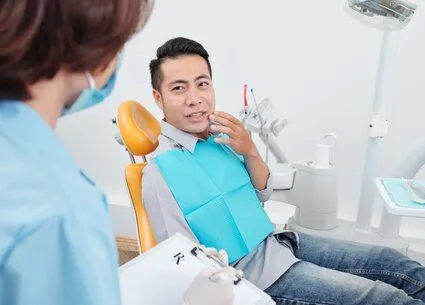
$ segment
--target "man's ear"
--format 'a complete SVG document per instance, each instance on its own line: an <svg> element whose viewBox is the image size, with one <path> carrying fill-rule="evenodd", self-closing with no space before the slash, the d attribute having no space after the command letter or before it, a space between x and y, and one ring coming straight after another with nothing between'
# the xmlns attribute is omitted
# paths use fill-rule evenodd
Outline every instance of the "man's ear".
<svg viewBox="0 0 425 305"><path fill-rule="evenodd" d="M153 97L155 101L155 102L160 109L163 110L163 102L161 94L158 90L154 89L152 91Z"/></svg>

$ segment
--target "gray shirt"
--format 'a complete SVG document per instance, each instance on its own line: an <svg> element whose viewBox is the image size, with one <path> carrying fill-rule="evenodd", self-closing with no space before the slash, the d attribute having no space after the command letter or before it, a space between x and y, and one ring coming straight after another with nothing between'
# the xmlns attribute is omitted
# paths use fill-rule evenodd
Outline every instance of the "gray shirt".
<svg viewBox="0 0 425 305"><path fill-rule="evenodd" d="M142 186L143 190L143 201L151 222L156 240L161 242L174 234L178 232L199 244L199 242L187 223L183 214L171 191L165 181L155 162L151 160L144 169ZM293 255L293 248L298 246L298 238L296 234L291 232L281 232L280 234L274 233L268 236L257 248L234 264L236 268L243 270L246 278L260 288L264 290L270 286L294 264L299 260ZM159 146L151 156L153 159L157 155L182 147L193 153L196 145L198 141L203 141L163 121L162 124L162 133L159 137ZM256 190L256 194L261 202L265 202L270 198L272 191L272 176L270 176L267 182L267 187L263 190Z"/></svg>

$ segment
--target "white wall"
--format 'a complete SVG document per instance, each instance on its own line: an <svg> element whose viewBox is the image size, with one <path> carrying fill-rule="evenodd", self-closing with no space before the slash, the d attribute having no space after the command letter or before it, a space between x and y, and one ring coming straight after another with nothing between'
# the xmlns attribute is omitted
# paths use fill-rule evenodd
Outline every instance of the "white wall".
<svg viewBox="0 0 425 305"><path fill-rule="evenodd" d="M339 136L337 159L340 170L340 216L351 219L356 215L366 143L366 128L372 103L382 33L366 27L348 16L343 9L344 1L320 1L316 0L294 1L241 1L157 0L152 17L146 28L128 44L116 89L108 101L100 106L62 119L58 129L58 133L77 161L106 192L113 204L129 205L123 179L123 168L128 162L128 156L113 138L114 129L111 120L119 103L126 99L138 99L160 119L160 113L152 101L148 65L157 47L171 37L184 36L200 41L210 53L213 69L217 108L236 114L242 104L242 84L247 83L255 88L258 99L265 96L271 97L276 108L290 122L278 140L291 160L311 159L315 145L324 132L334 132ZM409 26L400 33L399 57L394 66L396 85L392 88L393 98L388 103L389 133L383 144L381 170L382 175L389 174L405 154L424 138L423 116L425 107L425 10L424 4ZM403 223L403 232L408 235L420 235L425 226L425 220L408 220Z"/></svg>

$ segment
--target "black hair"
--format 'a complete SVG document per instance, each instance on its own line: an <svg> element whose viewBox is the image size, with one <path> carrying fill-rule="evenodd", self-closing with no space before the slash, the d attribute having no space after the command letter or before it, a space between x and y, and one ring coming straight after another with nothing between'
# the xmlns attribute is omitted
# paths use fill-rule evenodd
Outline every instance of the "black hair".
<svg viewBox="0 0 425 305"><path fill-rule="evenodd" d="M182 37L178 37L167 41L161 46L157 50L156 54L157 58L152 60L149 65L151 78L151 84L153 89L159 90L163 77L162 73L160 68L162 63L165 59L170 58L174 59L181 56L190 55L199 55L206 61L211 78L212 75L211 65L209 61L209 55L208 53L201 44L193 40Z"/></svg>

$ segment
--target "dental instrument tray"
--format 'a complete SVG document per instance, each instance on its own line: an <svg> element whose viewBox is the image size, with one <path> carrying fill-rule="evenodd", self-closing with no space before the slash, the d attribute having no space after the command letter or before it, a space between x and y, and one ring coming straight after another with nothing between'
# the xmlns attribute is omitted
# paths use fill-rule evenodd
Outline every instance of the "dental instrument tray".
<svg viewBox="0 0 425 305"><path fill-rule="evenodd" d="M374 180L379 194L384 202L386 210L391 214L395 215L411 217L425 218L425 205L423 200L425 181L411 180L392 178L378 178Z"/></svg>

